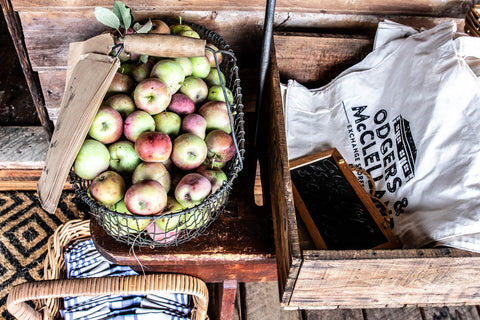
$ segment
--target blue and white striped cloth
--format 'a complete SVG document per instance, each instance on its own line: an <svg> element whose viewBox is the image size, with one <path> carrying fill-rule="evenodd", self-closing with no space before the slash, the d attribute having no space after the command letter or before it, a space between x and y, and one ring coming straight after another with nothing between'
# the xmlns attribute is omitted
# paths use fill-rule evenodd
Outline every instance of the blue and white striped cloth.
<svg viewBox="0 0 480 320"><path fill-rule="evenodd" d="M62 316L66 320L104 320L108 319L119 320L177 320L190 319L191 313L191 301L189 295L183 294L168 294L158 295L148 294L140 296L96 296L70 297L64 299L64 309L60 311ZM115 265L102 256L96 249L91 239L74 244L67 248L64 256L67 270L67 278L75 278L138 275L130 267Z"/></svg>

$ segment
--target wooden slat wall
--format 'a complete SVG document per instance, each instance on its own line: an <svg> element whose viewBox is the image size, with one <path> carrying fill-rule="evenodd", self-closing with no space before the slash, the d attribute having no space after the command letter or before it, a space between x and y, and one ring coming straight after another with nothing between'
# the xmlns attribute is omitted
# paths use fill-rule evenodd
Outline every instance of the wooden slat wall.
<svg viewBox="0 0 480 320"><path fill-rule="evenodd" d="M105 0L61 0L57 1L45 0L11 0L12 7L19 15L25 39L25 43L33 71L39 73L40 83L49 116L54 122L58 115L58 103L61 93L57 90L65 80L65 75L60 70L65 70L69 42L82 41L105 30L105 27L96 21L93 11L96 6L111 8L113 2ZM461 26L465 11L477 0L444 1L440 0L395 0L386 2L377 0L359 1L324 0L320 1L298 0L282 0L276 2L276 11L274 25L277 30L338 31L348 34L359 33L372 35L379 20L387 18L414 25L429 27L446 19L455 18ZM227 2L219 0L189 0L185 1L169 0L162 1L161 5L129 0L124 3L131 7L137 20L153 17L174 18L181 16L186 20L201 24L218 33L231 45L237 56L240 68L253 68L258 67L261 48L261 42L265 5L264 0L248 0L240 2Z"/></svg>

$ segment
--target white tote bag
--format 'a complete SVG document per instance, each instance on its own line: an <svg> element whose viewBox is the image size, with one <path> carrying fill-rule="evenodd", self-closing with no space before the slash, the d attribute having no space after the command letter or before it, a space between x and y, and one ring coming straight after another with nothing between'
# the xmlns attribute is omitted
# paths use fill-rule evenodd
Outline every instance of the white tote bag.
<svg viewBox="0 0 480 320"><path fill-rule="evenodd" d="M451 246L480 252L480 88L476 70L480 62L480 39L457 35L455 22L445 22L429 30L417 32L411 28L387 21L379 25L374 45L374 51L358 64L346 70L330 83L322 88L310 90L293 80L289 81L284 97L288 151L290 160L334 147L338 149L348 163L366 170L375 181L376 195L389 207L394 231L405 247L416 248L434 245ZM359 181L370 192L369 180L359 174Z"/></svg>

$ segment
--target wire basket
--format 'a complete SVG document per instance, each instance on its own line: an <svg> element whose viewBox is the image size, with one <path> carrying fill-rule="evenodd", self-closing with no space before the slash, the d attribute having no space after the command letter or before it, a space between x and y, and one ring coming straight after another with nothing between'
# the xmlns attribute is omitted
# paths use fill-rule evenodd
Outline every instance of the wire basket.
<svg viewBox="0 0 480 320"><path fill-rule="evenodd" d="M116 212L101 205L89 196L88 191L91 181L82 179L76 175L72 168L70 172L70 178L75 192L89 207L91 213L101 227L111 236L120 242L143 247L164 247L175 246L188 241L202 234L224 209L229 197L235 179L243 168L244 146L244 117L239 72L235 55L232 50L219 35L203 26L192 23L181 22L188 25L199 34L201 38L217 47L224 57L219 65L214 53L217 71L222 71L225 77L226 84L222 82L222 87L226 102L231 124L232 135L236 150L235 154L223 169L228 179L215 193L210 195L198 205L178 212L158 215L142 216ZM233 105L228 102L225 88L229 89L233 96ZM169 25L177 21L165 20Z"/></svg>

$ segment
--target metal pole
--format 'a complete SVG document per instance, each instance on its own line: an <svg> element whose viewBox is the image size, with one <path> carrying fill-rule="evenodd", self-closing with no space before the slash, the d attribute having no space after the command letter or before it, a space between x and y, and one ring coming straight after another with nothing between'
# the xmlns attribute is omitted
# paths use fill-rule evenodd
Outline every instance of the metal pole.
<svg viewBox="0 0 480 320"><path fill-rule="evenodd" d="M258 147L259 132L262 110L262 105L264 90L265 80L269 62L271 42L273 30L273 25L275 9L275 0L267 0L264 25L263 46L262 45L261 59L260 70L259 87L255 111L256 119L254 137L254 145L253 143L255 155L256 153L255 162L259 152Z"/></svg>

